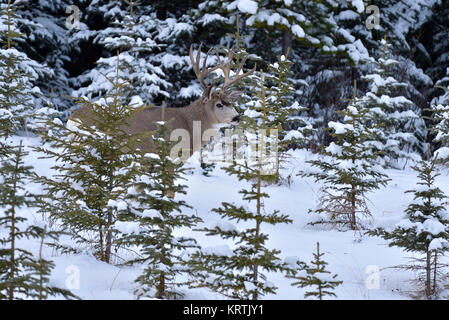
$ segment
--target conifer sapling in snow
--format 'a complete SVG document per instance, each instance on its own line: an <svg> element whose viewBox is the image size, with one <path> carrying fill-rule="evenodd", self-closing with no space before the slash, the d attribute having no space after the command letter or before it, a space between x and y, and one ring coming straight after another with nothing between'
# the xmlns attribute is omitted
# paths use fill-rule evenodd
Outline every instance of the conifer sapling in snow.
<svg viewBox="0 0 449 320"><path fill-rule="evenodd" d="M135 280L138 286L135 292L138 298L143 297L152 297L160 299L175 299L183 296L182 292L178 289L184 282L179 279L180 275L188 273L186 266L187 250L197 247L195 240L187 237L175 236L174 232L181 228L193 228L201 219L193 215L189 215L182 212L189 207L185 201L173 199L173 194L186 194L185 186L176 181L181 179L185 169L179 159L171 159L171 150L175 142L169 141L169 122L159 121L157 125L157 131L152 136L153 146L157 153L148 153L144 155L140 155L135 164L137 170L136 179L130 183L126 197L127 209L120 214L121 219L115 223L114 227L122 231L124 235L120 242L129 246L137 246L139 250L139 256L127 263L133 264L142 263L144 267L143 273ZM136 226L130 228L130 224Z"/></svg>
<svg viewBox="0 0 449 320"><path fill-rule="evenodd" d="M84 98L77 99L77 103L84 105L91 111L90 118L82 122L76 127L68 129L57 119L48 122L49 131L43 133L43 140L48 142L35 149L56 161L52 168L57 172L52 176L42 176L37 180L44 185L44 189L48 195L48 201L41 203L41 212L49 213L52 218L58 220L62 227L70 233L77 243L93 247L95 256L102 261L111 262L112 250L114 244L115 232L112 227L117 218L117 214L124 205L124 197L126 193L126 187L134 178L134 170L127 170L134 158L139 153L138 144L144 134L131 134L126 131L127 121L137 109L132 105L126 104L122 95L123 89L126 85L125 81L118 77L119 61L117 59L116 74L116 79L108 79L113 89L104 97L94 102Z"/></svg>
<svg viewBox="0 0 449 320"><path fill-rule="evenodd" d="M414 189L405 192L414 194L414 198L413 202L409 204L405 211L405 218L390 230L379 228L369 231L368 234L373 235L378 235L389 241L389 246L396 246L402 248L407 252L418 254L425 257L413 257L410 265L399 266L398 268L408 269L421 272L418 275L418 284L425 290L422 290L427 299L433 299L438 297L439 285L441 281L441 277L440 270L442 266L438 260L441 255L449 250L449 214L446 208L448 204L447 198L442 191L436 184L436 178L440 175L436 168L437 157L429 162L423 160L419 164L412 167L418 174L419 181Z"/></svg>
<svg viewBox="0 0 449 320"><path fill-rule="evenodd" d="M340 113L343 122L329 122L329 127L332 131L331 135L334 140L329 146L324 148L320 158L307 162L319 170L299 173L300 175L314 177L316 181L322 181L324 185L321 190L319 207L314 212L325 215L325 218L313 223L329 223L336 226L356 230L360 228L360 216L369 217L370 213L366 201L366 193L378 189L389 181L378 164L379 155L372 148L370 143L377 134L378 128L365 126L365 120L369 110L359 104L354 90L354 101Z"/></svg>
<svg viewBox="0 0 449 320"><path fill-rule="evenodd" d="M297 280L290 285L302 288L307 287L314 287L315 291L307 291L304 296L305 298L314 297L320 300L327 296L331 296L336 297L336 295L333 291L336 287L342 284L342 281L336 281L337 275L332 275L326 268L327 262L321 259L325 253L321 253L319 244L317 241L317 250L314 254L314 260L311 261L311 266L297 261L298 269L293 275L287 275L287 278Z"/></svg>
<svg viewBox="0 0 449 320"><path fill-rule="evenodd" d="M435 154L438 154L438 161L444 164L448 164L449 154L449 89L445 87L437 86L445 91L443 95L433 100L431 106L432 115L432 119L435 123L433 130L436 135L433 141L438 144L438 148L435 152Z"/></svg>
<svg viewBox="0 0 449 320"><path fill-rule="evenodd" d="M10 147L10 153L0 159L0 227L6 231L5 236L0 237L0 299L7 299L11 300L31 298L40 300L61 295L67 298L74 296L68 291L49 285L49 276L54 265L52 261L45 260L42 255L42 247L46 238L58 239L59 232L51 231L47 232L45 228L35 225L27 225L28 220L22 213L23 208L30 208L36 206L36 198L24 188L30 181L32 174L32 167L24 164L24 158L27 154L21 144ZM36 257L20 243L26 238L41 242L40 255Z"/></svg>
<svg viewBox="0 0 449 320"><path fill-rule="evenodd" d="M26 128L25 124L27 120L32 114L32 112L37 103L35 98L41 93L39 88L33 84L38 78L44 75L49 76L50 72L47 68L43 66L31 59L24 53L15 48L16 41L24 36L17 27L15 9L14 4L9 0L7 4L0 4L0 129L2 129L1 135L9 135L20 128Z"/></svg>
<svg viewBox="0 0 449 320"><path fill-rule="evenodd" d="M372 143L372 147L379 155L383 165L397 167L401 159L406 159L410 158L415 160L420 159L418 152L423 151L424 147L422 142L426 135L426 130L424 122L419 116L418 107L410 100L400 94L402 89L407 88L407 83L399 81L392 75L398 62L390 57L390 46L384 38L379 44L382 48L382 56L375 60L373 73L361 77L370 83L370 90L359 100L359 105L363 106L369 110L366 116L366 125L372 127L376 127L380 129Z"/></svg>
<svg viewBox="0 0 449 320"><path fill-rule="evenodd" d="M265 159L264 160L263 139L269 139L260 133L258 156L255 162L249 165L247 161L237 161L224 169L226 172L250 183L250 188L239 191L243 196L243 200L249 201L253 205L253 209L227 202L223 202L221 207L213 209L224 221L211 226L198 229L210 236L217 236L227 240L231 240L235 243L232 249L225 245L204 249L192 255L191 267L195 277L192 282L192 286L205 287L234 299L249 299L256 300L269 293L275 293L277 288L273 283L267 281L266 272L292 272L291 268L279 258L280 251L276 249L269 249L266 245L269 236L262 232L262 224L269 224L274 225L282 223L292 223L288 216L279 214L277 210L271 213L265 213L264 200L270 197L262 189ZM265 89L261 80L260 98L266 109ZM236 222L242 225L248 225L246 229L238 230L232 222ZM259 126L253 126L253 131L260 128L265 128L265 117Z"/></svg>

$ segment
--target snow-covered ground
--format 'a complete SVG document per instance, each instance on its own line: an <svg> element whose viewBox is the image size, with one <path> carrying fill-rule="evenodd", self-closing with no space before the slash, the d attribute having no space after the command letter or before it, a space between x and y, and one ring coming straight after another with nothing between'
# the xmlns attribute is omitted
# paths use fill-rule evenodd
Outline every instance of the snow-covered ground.
<svg viewBox="0 0 449 320"><path fill-rule="evenodd" d="M316 207L320 185L309 178L303 178L295 175L299 170L305 168L305 162L315 156L302 150L294 153L289 163L284 170L284 174L292 174L291 185L272 185L265 188L271 197L264 202L267 213L277 208L281 213L288 214L293 221L291 224L274 226L262 225L262 231L269 234L268 246L281 250L281 256L290 261L294 257L309 262L316 247L316 242L319 241L321 250L326 253L324 257L329 264L328 269L344 282L335 291L338 299L410 299L409 291L416 290L409 281L415 278L412 272L395 270L390 267L406 263L410 255L398 248L390 248L383 239L351 231L343 232L307 225L315 217L307 211ZM78 255L62 255L46 247L45 254L55 262L56 266L53 271L51 281L53 285L64 287L69 286L75 294L84 299L133 299L134 279L141 273L138 267L118 267L97 261L88 251ZM238 192L243 187L243 183L228 175L217 166L208 178L203 175L198 165L189 164L192 169L187 177L188 194L182 197L193 207L193 211L201 217L206 225L218 222L219 216L210 210L219 206L224 201L244 204ZM415 173L411 169L387 171L391 179L387 187L369 195L372 216L370 224L387 226L395 224L402 218L404 209L411 199L412 195L403 192L414 187L417 179ZM269 299L302 299L306 289L299 289L290 285L291 281L280 274L268 274L268 280L278 286L277 294L263 297ZM26 160L40 174L51 174L52 160L39 159L39 155L31 151L30 146L39 143L37 138L24 138L24 144L30 153ZM201 233L182 229L180 232L196 238L203 247L220 246L224 242L219 238L207 237ZM218 299L224 298L205 289L185 289L186 299ZM47 219L28 209L20 213L34 223ZM449 177L447 173L443 173L438 180L439 185L445 193L449 195ZM38 251L39 244L30 240L21 240L21 244L34 252ZM29 191L38 191L39 185L29 185ZM238 229L244 226L236 225Z"/></svg>

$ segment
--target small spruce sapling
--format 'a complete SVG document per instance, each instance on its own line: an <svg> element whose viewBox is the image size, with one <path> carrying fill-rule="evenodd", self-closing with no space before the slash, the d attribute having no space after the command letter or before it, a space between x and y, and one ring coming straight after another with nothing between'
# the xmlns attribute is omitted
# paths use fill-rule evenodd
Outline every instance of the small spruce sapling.
<svg viewBox="0 0 449 320"><path fill-rule="evenodd" d="M370 212L366 203L366 194L381 187L386 185L389 180L377 162L379 156L371 146L371 142L377 133L378 128L370 128L365 125L365 118L369 110L358 103L355 86L353 102L340 113L343 122L329 122L328 126L332 131L331 135L334 140L329 146L324 148L319 159L307 162L319 170L298 173L299 175L314 177L316 181L323 181L324 185L321 190L320 205L314 212L325 215L325 218L311 224L323 223L354 230L359 230L361 216L370 217Z"/></svg>
<svg viewBox="0 0 449 320"><path fill-rule="evenodd" d="M4 28L0 28L0 127L1 131L0 135L5 136L11 135L17 130L21 128L27 128L26 123L37 103L36 98L41 94L40 89L33 84L41 75L50 76L51 72L47 68L28 57L25 53L18 51L15 47L19 39L24 37L17 26L17 19L15 5L9 0L5 3L0 4L0 25Z"/></svg>
<svg viewBox="0 0 449 320"><path fill-rule="evenodd" d="M28 219L20 213L20 209L36 207L36 198L25 189L33 174L32 167L24 164L24 158L27 154L23 149L22 142L17 146L10 147L10 153L0 159L0 226L7 231L5 236L0 237L0 299L44 299L61 295L67 298L74 297L69 291L49 285L49 276L54 265L53 261L43 260L42 249L45 238L58 239L59 232L49 231L37 225L27 225ZM36 257L19 243L24 238L29 238L40 241L41 245L39 257Z"/></svg>
<svg viewBox="0 0 449 320"><path fill-rule="evenodd" d="M389 246L396 246L402 248L407 252L416 253L425 257L413 257L409 265L398 266L397 268L410 270L419 271L417 282L421 286L427 299L432 299L437 298L442 275L440 271L442 265L439 261L439 256L448 251L449 247L449 214L446 208L448 204L447 199L443 192L436 184L436 179L440 174L436 168L437 156L429 162L423 160L419 164L412 167L418 174L418 186L411 190L406 191L406 193L413 193L414 197L413 202L409 204L405 211L405 218L389 231L383 228L378 228L366 232L371 235L378 235L389 241Z"/></svg>
<svg viewBox="0 0 449 320"><path fill-rule="evenodd" d="M123 199L126 194L126 187L134 178L134 171L127 169L139 153L138 147L145 134L131 134L126 131L127 122L137 109L132 105L124 103L122 95L126 82L119 78L119 60L117 57L116 74L116 79L108 79L113 90L104 97L95 102L82 98L76 100L78 104L87 106L91 113L91 118L72 129L67 129L59 119L46 122L49 130L43 132L42 137L46 143L36 148L36 151L43 153L45 158L51 158L55 160L55 164L52 168L57 172L54 176L40 176L35 180L42 184L47 195L47 201L41 201L40 212L50 214L51 218L57 220L64 229L68 231L78 244L93 248L94 254L100 261L111 262L115 237L115 232L112 226L116 221L118 212L125 203Z"/></svg>
<svg viewBox="0 0 449 320"><path fill-rule="evenodd" d="M178 278L181 274L189 273L186 267L188 256L185 251L198 246L193 238L175 236L174 232L180 228L192 228L202 219L182 212L189 207L185 201L173 199L172 194L186 194L186 186L177 182L182 176L185 170L181 162L171 158L170 153L175 142L169 141L169 123L159 120L156 132L151 136L157 153L150 153L140 156L136 161L137 174L135 180L130 183L125 201L128 203L127 210L120 213L120 220L114 226L126 234L126 230L134 230L129 234L124 236L120 242L128 246L137 246L139 250L139 257L128 262L128 264L144 264L143 273L135 280L139 288L134 292L139 297L149 297L161 299L176 299L184 296L178 288L185 283ZM129 224L134 224L137 228L129 228Z"/></svg>
<svg viewBox="0 0 449 320"><path fill-rule="evenodd" d="M336 280L337 275L332 275L330 271L326 270L327 262L322 259L325 253L321 253L319 244L317 241L317 250L314 254L314 258L310 263L312 264L310 265L298 262L298 270L292 275L288 275L285 277L296 280L290 285L301 288L310 287L314 287L316 290L308 291L304 294L304 298L312 297L321 300L327 296L337 297L333 290L344 282Z"/></svg>
<svg viewBox="0 0 449 320"><path fill-rule="evenodd" d="M255 204L254 210L228 202L223 202L221 207L213 209L222 219L248 225L246 229L239 230L230 222L219 223L215 226L202 228L198 230L204 232L209 236L218 236L224 239L233 241L235 246L232 250L225 246L216 251L216 248L207 248L192 255L191 268L196 277L192 280L192 285L196 287L205 287L234 299L249 299L256 300L267 294L276 292L276 286L268 281L265 272L292 272L291 268L279 258L280 251L276 249L269 249L266 245L269 235L262 233L262 224L269 224L274 225L293 222L286 215L282 215L276 210L270 214L265 213L264 199L269 198L268 194L262 190L264 157L263 150L260 146L265 144L259 140L259 154L254 166L244 162L236 162L223 170L239 179L250 182L250 189L242 189L239 193L243 194L243 199ZM261 81L260 99L266 108L265 89L263 81ZM253 131L265 127L265 120L258 126L252 127ZM262 134L259 138L263 140L265 138Z"/></svg>

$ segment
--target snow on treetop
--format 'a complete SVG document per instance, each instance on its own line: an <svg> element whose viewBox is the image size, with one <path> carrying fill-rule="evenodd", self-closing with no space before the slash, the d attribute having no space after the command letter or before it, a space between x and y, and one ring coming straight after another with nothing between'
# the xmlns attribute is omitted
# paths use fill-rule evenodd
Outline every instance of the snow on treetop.
<svg viewBox="0 0 449 320"><path fill-rule="evenodd" d="M141 97L136 95L131 98L131 100L129 104L130 105L137 108L138 108L145 104L144 103Z"/></svg>
<svg viewBox="0 0 449 320"><path fill-rule="evenodd" d="M236 226L233 224L229 222L219 222L215 223L210 227L214 228L218 228L222 230L223 231L232 231L236 230Z"/></svg>
<svg viewBox="0 0 449 320"><path fill-rule="evenodd" d="M334 129L336 134L343 134L347 132L348 131L353 131L354 129L353 125L351 124L344 124L332 121L330 121L328 125L329 125L330 128Z"/></svg>
<svg viewBox="0 0 449 320"><path fill-rule="evenodd" d="M146 218L150 218L161 217L161 215L159 211L154 209L146 209L139 215L142 217Z"/></svg>
<svg viewBox="0 0 449 320"><path fill-rule="evenodd" d="M187 99L190 98L201 96L202 92L203 94L203 89L202 85L198 82L196 82L186 87L181 88L179 95L179 97Z"/></svg>
<svg viewBox="0 0 449 320"><path fill-rule="evenodd" d="M146 153L144 156L144 157L156 160L160 160L160 159L159 155L158 155L154 153Z"/></svg>
<svg viewBox="0 0 449 320"><path fill-rule="evenodd" d="M437 236L442 233L448 232L449 231L447 226L436 220L429 218L430 219L426 219L423 223L419 222L413 222L408 219L405 219L399 222L396 226L400 228L407 229L411 229L416 228L416 233L418 234L422 233L429 234L436 236Z"/></svg>
<svg viewBox="0 0 449 320"><path fill-rule="evenodd" d="M303 139L304 137L304 136L300 131L296 130L290 130L285 136L283 139L285 141L291 140L294 139Z"/></svg>
<svg viewBox="0 0 449 320"><path fill-rule="evenodd" d="M213 14L205 13L199 20L199 22L203 25L201 26L205 26L208 24L212 23L216 21L226 22L229 20L219 14Z"/></svg>
<svg viewBox="0 0 449 320"><path fill-rule="evenodd" d="M296 24L295 23L292 27L292 31L295 36L299 38L303 38L305 37L305 33L302 27Z"/></svg>
<svg viewBox="0 0 449 320"><path fill-rule="evenodd" d="M256 14L258 9L258 3L252 0L237 0L228 5L227 9L230 11L235 10L236 6L237 7L239 11L243 13Z"/></svg>
<svg viewBox="0 0 449 320"><path fill-rule="evenodd" d="M126 202L119 200L121 201L112 200L114 199L109 199L108 204L107 202L107 207L116 208L120 211L125 210L128 208L128 204Z"/></svg>
<svg viewBox="0 0 449 320"><path fill-rule="evenodd" d="M448 241L442 238L434 238L430 243L428 249L429 251L434 250L442 249L445 248L449 247L449 245Z"/></svg>
<svg viewBox="0 0 449 320"><path fill-rule="evenodd" d="M190 62L188 57L182 57L168 53L164 53L164 54L161 58L161 62L164 67L167 68L172 68L186 66L190 66Z"/></svg>
<svg viewBox="0 0 449 320"><path fill-rule="evenodd" d="M365 9L365 8L364 4L362 0L351 0L351 2L352 6L356 9L358 13L363 13Z"/></svg>
<svg viewBox="0 0 449 320"><path fill-rule="evenodd" d="M360 17L359 14L358 14L352 10L346 10L339 13L336 18L339 20L355 20L359 18Z"/></svg>
<svg viewBox="0 0 449 320"><path fill-rule="evenodd" d="M333 142L331 142L329 146L325 148L326 152L327 152L334 155L342 155L342 147L337 145Z"/></svg>
<svg viewBox="0 0 449 320"><path fill-rule="evenodd" d="M443 224L439 221L431 219L428 219L423 222L421 226L418 225L418 230L416 230L420 233L423 232L429 233L436 236L437 235L441 233L448 232L448 227Z"/></svg>
<svg viewBox="0 0 449 320"><path fill-rule="evenodd" d="M208 255L212 255L223 256L231 257L234 255L232 251L229 247L228 245L218 245L220 246L207 247L203 248L203 252Z"/></svg>
<svg viewBox="0 0 449 320"><path fill-rule="evenodd" d="M141 230L139 222L130 222L116 221L113 226L114 228L115 229L124 234L133 234L133 233L137 234L141 232Z"/></svg>

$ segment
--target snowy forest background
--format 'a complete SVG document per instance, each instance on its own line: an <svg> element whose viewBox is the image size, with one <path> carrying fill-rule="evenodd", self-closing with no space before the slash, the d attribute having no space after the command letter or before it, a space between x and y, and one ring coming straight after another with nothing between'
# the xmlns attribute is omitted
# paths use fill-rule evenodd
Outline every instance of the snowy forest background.
<svg viewBox="0 0 449 320"><path fill-rule="evenodd" d="M448 289L449 215L446 210L449 181L446 163L449 151L449 2L444 0L393 0L373 1L351 0L285 0L87 1L1 0L0 31L0 163L0 299L82 298L87 299L186 298L197 299L298 299L307 298L370 299L447 299ZM108 138L87 128L74 133L65 131L64 122L80 104L101 105L114 114L104 128L113 128L122 122L121 106L164 105L175 108L184 107L204 93L189 60L189 48L203 43L203 49L235 47L237 54L248 53L247 70L257 64L257 73L240 86L246 90L238 104L244 128L258 129L263 122L279 128L282 164L275 177L267 178L241 165L176 164L163 153L147 156L119 153L126 139L118 133ZM180 181L175 199L166 196L173 180ZM87 150L69 142L70 133L84 142ZM116 161L95 156L103 153L117 155ZM161 123L156 137L163 138L167 129ZM130 85L118 94L119 82ZM103 184L105 172L110 173L107 187ZM263 83L259 70L263 70L267 81ZM104 141L118 141L104 147Z"/></svg>

